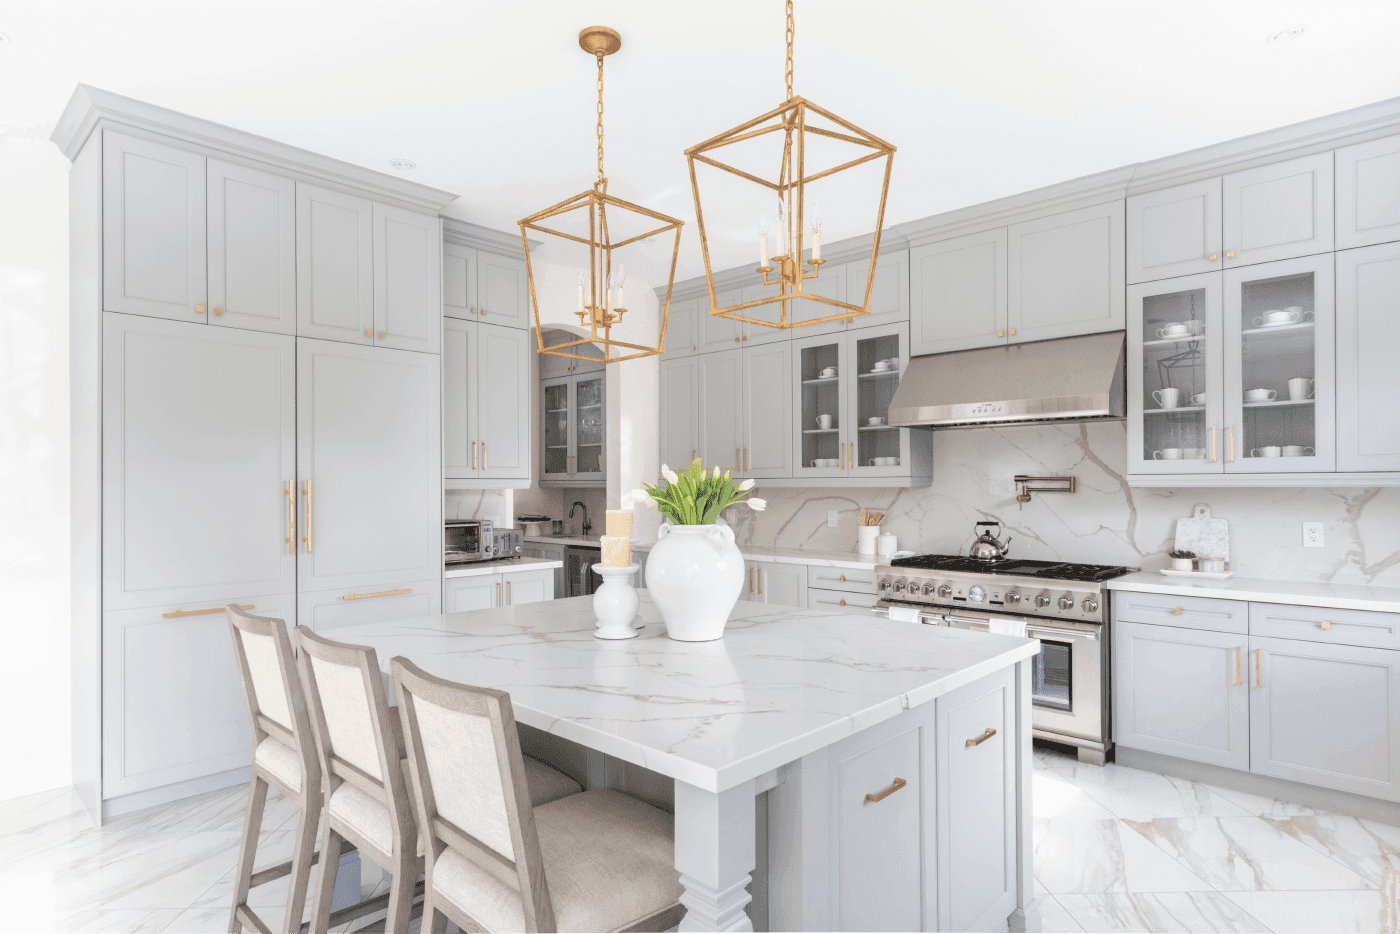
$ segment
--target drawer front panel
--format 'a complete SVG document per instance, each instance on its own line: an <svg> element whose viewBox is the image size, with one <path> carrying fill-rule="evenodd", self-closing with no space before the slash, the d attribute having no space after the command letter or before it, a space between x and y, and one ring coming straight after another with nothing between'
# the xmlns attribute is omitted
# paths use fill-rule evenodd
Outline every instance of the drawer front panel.
<svg viewBox="0 0 1400 934"><path fill-rule="evenodd" d="M1243 634L1248 632L1248 604L1242 601L1224 600L1181 596L1115 591L1113 595L1114 620L1154 624Z"/></svg>
<svg viewBox="0 0 1400 934"><path fill-rule="evenodd" d="M1400 649L1400 614L1259 603L1249 603L1249 631L1252 636L1272 637L1347 645Z"/></svg>
<svg viewBox="0 0 1400 934"><path fill-rule="evenodd" d="M319 633L325 633L336 628L402 619L414 619L441 613L442 581L437 579L417 582L387 582L376 586L303 593L298 596L298 621Z"/></svg>
<svg viewBox="0 0 1400 934"><path fill-rule="evenodd" d="M808 566L808 587L857 593L868 593L873 595L876 591L877 576L874 570L861 570L816 566Z"/></svg>
<svg viewBox="0 0 1400 934"><path fill-rule="evenodd" d="M873 593L868 594L834 590L808 588L807 608L839 610L845 608L857 610L875 608L879 597Z"/></svg>

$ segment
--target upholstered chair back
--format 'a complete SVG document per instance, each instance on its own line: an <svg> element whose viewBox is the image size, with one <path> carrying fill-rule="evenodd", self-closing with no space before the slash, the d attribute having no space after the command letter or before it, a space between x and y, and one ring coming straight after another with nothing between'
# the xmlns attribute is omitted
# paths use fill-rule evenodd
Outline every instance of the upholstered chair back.
<svg viewBox="0 0 1400 934"><path fill-rule="evenodd" d="M273 774L288 783L319 789L320 771L288 631L283 620L252 615L236 605L229 605L226 610L248 711L255 752L262 746L262 754L256 758L273 763ZM276 748L262 745L269 738L276 741Z"/></svg>

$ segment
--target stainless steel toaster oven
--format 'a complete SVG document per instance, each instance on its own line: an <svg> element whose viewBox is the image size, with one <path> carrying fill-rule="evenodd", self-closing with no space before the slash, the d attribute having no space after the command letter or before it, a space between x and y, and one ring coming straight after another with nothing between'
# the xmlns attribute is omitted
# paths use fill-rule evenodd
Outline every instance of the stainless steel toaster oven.
<svg viewBox="0 0 1400 934"><path fill-rule="evenodd" d="M444 521L444 564L449 565L491 560L496 557L493 525L490 520L461 520L453 519Z"/></svg>

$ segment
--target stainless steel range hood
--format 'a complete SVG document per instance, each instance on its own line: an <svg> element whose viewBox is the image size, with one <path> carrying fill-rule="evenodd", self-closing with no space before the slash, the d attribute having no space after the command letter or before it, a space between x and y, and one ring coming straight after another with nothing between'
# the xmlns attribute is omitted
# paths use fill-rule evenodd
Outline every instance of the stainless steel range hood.
<svg viewBox="0 0 1400 934"><path fill-rule="evenodd" d="M1125 331L1113 332L912 358L889 407L889 425L906 427L941 428L1078 421L1125 417Z"/></svg>

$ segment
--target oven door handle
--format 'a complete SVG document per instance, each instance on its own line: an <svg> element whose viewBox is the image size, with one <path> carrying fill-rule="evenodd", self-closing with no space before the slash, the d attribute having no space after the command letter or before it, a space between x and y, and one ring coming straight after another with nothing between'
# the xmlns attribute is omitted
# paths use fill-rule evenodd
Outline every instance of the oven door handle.
<svg viewBox="0 0 1400 934"><path fill-rule="evenodd" d="M1078 630L1067 630L1030 625L1026 628L1028 636L1035 632L1043 633L1052 636L1090 641L1095 641L1099 638L1096 633Z"/></svg>
<svg viewBox="0 0 1400 934"><path fill-rule="evenodd" d="M980 620L972 618L955 616L950 614L943 617L950 626L962 626L979 631L989 631L989 623L984 620Z"/></svg>

